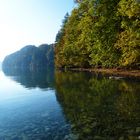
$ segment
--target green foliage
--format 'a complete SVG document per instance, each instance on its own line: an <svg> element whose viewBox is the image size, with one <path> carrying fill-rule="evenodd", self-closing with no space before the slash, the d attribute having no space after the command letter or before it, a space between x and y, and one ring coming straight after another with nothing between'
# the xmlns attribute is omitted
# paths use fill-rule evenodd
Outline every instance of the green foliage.
<svg viewBox="0 0 140 140"><path fill-rule="evenodd" d="M93 26L94 26L94 45L92 49L92 52L90 56L92 58L91 63L91 65L95 65L105 67L115 67L118 65L117 63L119 55L117 50L114 46L115 41L116 42L118 31L119 33L120 19L120 18L116 16L116 15L118 0L114 1L110 0L104 0L102 1L96 5L96 12L97 20Z"/></svg>
<svg viewBox="0 0 140 140"><path fill-rule="evenodd" d="M63 21L62 27L58 32L56 36L56 38L55 42L57 43L62 37L64 33L65 24L67 23L69 15L67 12L66 14Z"/></svg>
<svg viewBox="0 0 140 140"><path fill-rule="evenodd" d="M121 26L122 30L119 35L119 37L116 43L116 47L120 49L121 51L120 65L127 67L131 67L140 68L140 4L135 1L136 0L132 0L126 1L127 0L122 0L119 2L118 13L122 18Z"/></svg>
<svg viewBox="0 0 140 140"><path fill-rule="evenodd" d="M106 67L106 68L111 67L131 67L140 68L140 8L140 3L134 0L104 0L100 1L96 0L83 0L79 2L77 7L73 10L71 14L63 25L61 29L63 32L63 34L61 33L61 38L57 39L57 42L55 52L55 63L57 67Z"/></svg>

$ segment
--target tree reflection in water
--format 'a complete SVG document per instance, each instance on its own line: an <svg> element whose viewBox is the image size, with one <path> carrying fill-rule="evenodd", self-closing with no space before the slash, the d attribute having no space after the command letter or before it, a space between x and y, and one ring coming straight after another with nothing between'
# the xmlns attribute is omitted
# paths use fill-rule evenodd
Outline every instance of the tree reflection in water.
<svg viewBox="0 0 140 140"><path fill-rule="evenodd" d="M37 87L43 89L50 88L54 88L54 68L42 69L37 69L33 71L34 70L30 71L29 69L10 69L6 68L8 69L3 69L3 71L5 75L10 77L15 81L19 83L25 87L26 88L33 88Z"/></svg>
<svg viewBox="0 0 140 140"><path fill-rule="evenodd" d="M133 140L137 140L140 136L140 96L139 92L140 90L140 86L139 82L134 81L122 80L118 80L106 78L99 75L93 75L88 73L84 73L78 72L80 73L64 72L66 73L60 72L55 72L56 79L57 99L58 99L68 120L71 124L72 132L80 137L77 139L83 140L87 139L88 140L98 139L99 140L105 139L106 140L126 140L124 139Z"/></svg>

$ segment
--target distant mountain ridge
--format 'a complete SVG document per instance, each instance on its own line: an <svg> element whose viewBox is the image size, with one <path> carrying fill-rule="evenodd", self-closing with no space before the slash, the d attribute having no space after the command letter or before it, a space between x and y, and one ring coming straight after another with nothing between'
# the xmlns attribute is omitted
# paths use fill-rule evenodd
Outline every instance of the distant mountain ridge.
<svg viewBox="0 0 140 140"><path fill-rule="evenodd" d="M46 68L55 66L54 65L54 49L53 44L47 45L49 44L43 44L38 47L37 47L33 45L28 45L24 47L20 50L5 57L4 62L3 60L2 67L3 69L8 68L13 68L24 69L33 70Z"/></svg>

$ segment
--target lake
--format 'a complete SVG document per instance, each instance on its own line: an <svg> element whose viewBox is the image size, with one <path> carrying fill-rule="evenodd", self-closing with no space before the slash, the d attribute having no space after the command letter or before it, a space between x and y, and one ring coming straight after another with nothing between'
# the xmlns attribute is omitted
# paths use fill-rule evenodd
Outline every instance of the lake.
<svg viewBox="0 0 140 140"><path fill-rule="evenodd" d="M4 72L0 71L0 140L139 140L140 138L140 81L136 79L111 79L107 76L104 75L85 72L63 72L50 69L50 70L30 72L31 71L9 70L4 70Z"/></svg>

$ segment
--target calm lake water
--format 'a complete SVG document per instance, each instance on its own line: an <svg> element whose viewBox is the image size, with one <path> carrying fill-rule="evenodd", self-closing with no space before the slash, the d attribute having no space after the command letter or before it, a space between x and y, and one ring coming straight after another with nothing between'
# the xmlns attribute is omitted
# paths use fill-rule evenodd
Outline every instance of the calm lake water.
<svg viewBox="0 0 140 140"><path fill-rule="evenodd" d="M122 79L116 80L99 74L95 74L80 72L62 72L51 70L36 72L13 70L14 71L6 70L4 72L0 71L0 140L140 140L140 81L135 79Z"/></svg>

